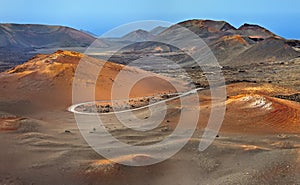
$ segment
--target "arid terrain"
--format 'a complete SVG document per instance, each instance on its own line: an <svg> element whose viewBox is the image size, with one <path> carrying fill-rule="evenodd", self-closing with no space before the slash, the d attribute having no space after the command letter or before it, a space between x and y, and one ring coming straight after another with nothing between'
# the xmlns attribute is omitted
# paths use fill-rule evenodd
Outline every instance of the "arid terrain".
<svg viewBox="0 0 300 185"><path fill-rule="evenodd" d="M8 32L12 29L18 29L17 25L1 25L0 39L7 44L1 49L0 58L10 65L5 67L0 74L0 184L51 184L150 185L172 184L177 185L194 185L274 184L285 185L300 184L300 45L298 40L287 40L257 25L244 24L238 29L223 21L189 20L178 24L200 36L211 49L220 63L226 86L226 97L224 101L226 108L224 119L219 132L212 144L205 151L199 151L198 148L209 119L213 106L212 101L223 97L212 97L206 75L215 71L214 66L205 71L198 66L194 66L189 57L182 51L160 43L150 42L146 40L178 34L176 25L166 28L161 27L151 32L140 30L128 34L121 38L99 40L98 47L113 48L124 42L134 41L108 59L110 62L102 60L107 54L80 53L75 51L57 50L59 48L80 51L96 38L72 29L59 27L39 28L41 32L51 32L51 37L67 38L64 34L70 31L77 36L67 46L53 41L43 40L42 44L29 42L22 34L40 37L35 26L27 25L25 30ZM118 140L131 145L144 146L159 142L168 136L176 129L182 111L188 115L199 109L200 111L196 130L183 149L171 158L157 164L137 167L123 165L106 159L92 149L81 134L73 113L67 110L71 105L95 100L109 102L112 98L112 87L116 87L118 99L126 98L122 93L131 80L146 75L153 76L139 81L130 91L129 109L137 108L173 97L176 93L185 92L192 86L204 88L197 91L199 105L195 106L195 100L186 95L186 104L182 105L178 99L168 101L166 114L163 121L156 128L146 132L140 132L126 127L112 114L101 114L101 119L105 120L105 128ZM175 69L164 68L162 62L153 60L151 64L138 63L129 67L125 65L142 56L158 56L176 61L185 72ZM4 38L15 38L17 45L27 46L16 49L24 51L19 56L25 61L17 65L15 61L10 62L6 50L14 51L14 46ZM81 106L78 111L105 113L113 112L111 105L98 103L98 109ZM113 161L136 161L154 157L138 153L119 157ZM75 102L71 88L94 91L94 96L83 96ZM86 132L90 135L101 136L101 132L94 127L95 123L86 118ZM87 61L86 72L79 79L74 77L80 61ZM147 120L149 116L149 108L137 110L135 116ZM98 66L102 68L95 81L89 81L91 75ZM104 136L101 141L105 146L114 145ZM195 120L191 114L185 121L187 126ZM156 108L152 114L163 112L162 108ZM125 71L121 79L117 80L117 76L121 71ZM21 57L29 52L35 57ZM187 83L187 74L192 81ZM172 84L177 84L180 89L176 89ZM43 54L35 55L41 50ZM223 88L217 85L213 88ZM168 145L164 146L168 150Z"/></svg>

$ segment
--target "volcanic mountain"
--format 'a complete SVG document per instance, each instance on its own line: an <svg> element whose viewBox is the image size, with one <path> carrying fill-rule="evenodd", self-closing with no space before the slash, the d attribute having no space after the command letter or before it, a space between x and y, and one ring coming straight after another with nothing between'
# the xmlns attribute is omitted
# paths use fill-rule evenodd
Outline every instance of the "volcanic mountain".
<svg viewBox="0 0 300 185"><path fill-rule="evenodd" d="M230 65L231 64L241 64L241 63L245 64L263 62L285 61L287 61L291 59L296 58L300 56L300 52L295 49L291 46L289 45L287 41L278 37L270 37L256 43L249 45L249 46L236 52L230 52L231 56L232 57L228 56L225 63Z"/></svg>
<svg viewBox="0 0 300 185"><path fill-rule="evenodd" d="M169 92L175 92L174 88L169 82L170 79L131 67L126 67L122 65L104 61L86 56L82 54L70 51L59 51L48 55L41 54L36 56L24 64L19 65L0 74L0 84L1 98L5 98L5 101L10 100L12 104L3 105L7 111L7 107L11 112L30 111L31 108L36 110L43 107L47 109L55 107L64 109L72 104L72 86L76 69L80 61L84 61L89 63L84 73L81 77L85 79L76 79L79 85L79 90L84 89L89 89L95 92L95 96L96 100L109 100L111 97L113 83L116 92L123 92L123 88L126 88L132 80L141 77L145 77L135 84L130 93L130 97L144 96ZM91 79L90 72L97 68L102 68L94 85ZM92 101L92 99L86 99L82 98L81 102ZM122 78L116 79L120 72L122 72ZM22 110L22 107L26 107L26 110Z"/></svg>
<svg viewBox="0 0 300 185"><path fill-rule="evenodd" d="M0 71L2 71L18 64L20 64L28 60L35 55L36 55L33 51L40 48L53 48L57 50L56 48L86 47L96 40L96 38L86 33L69 27L61 26L38 25L36 24L0 24ZM99 47L106 47L107 43L98 39L97 43Z"/></svg>
<svg viewBox="0 0 300 185"><path fill-rule="evenodd" d="M95 37L80 31L76 30L72 28L61 26L35 25L30 24L0 24L0 47L13 48L29 48L52 47L72 47L87 46L91 44L95 39Z"/></svg>

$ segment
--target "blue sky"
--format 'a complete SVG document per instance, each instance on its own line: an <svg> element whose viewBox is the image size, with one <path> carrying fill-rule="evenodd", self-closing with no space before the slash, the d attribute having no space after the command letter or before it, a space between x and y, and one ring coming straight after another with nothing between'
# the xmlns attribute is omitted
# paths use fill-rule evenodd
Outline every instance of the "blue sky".
<svg viewBox="0 0 300 185"><path fill-rule="evenodd" d="M145 20L159 20L173 22L175 23L181 21L194 18L224 20L237 27L246 22L259 24L269 29L277 34L286 38L295 38L300 39L300 1L294 0L212 0L154 0L148 1L144 0L77 0L53 0L49 1L19 0L0 0L0 22L5 23L33 23L40 24L63 25L73 27L77 29L83 29L88 30L99 35L117 26L134 21Z"/></svg>

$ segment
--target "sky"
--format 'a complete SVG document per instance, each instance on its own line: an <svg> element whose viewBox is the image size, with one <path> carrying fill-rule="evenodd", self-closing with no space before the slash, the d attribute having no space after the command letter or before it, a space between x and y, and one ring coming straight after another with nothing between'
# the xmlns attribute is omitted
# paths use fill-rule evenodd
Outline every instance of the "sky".
<svg viewBox="0 0 300 185"><path fill-rule="evenodd" d="M74 28L87 30L98 35L100 35L118 26L135 21L148 20L157 20L175 23L185 20L192 19L204 19L223 20L228 22L234 26L238 27L245 23L258 24L285 38L289 38L300 39L300 1L294 0L199 0L153 0L149 1L145 0L68 0L43 0L0 0L0 23L21 23L44 24L69 26Z"/></svg>

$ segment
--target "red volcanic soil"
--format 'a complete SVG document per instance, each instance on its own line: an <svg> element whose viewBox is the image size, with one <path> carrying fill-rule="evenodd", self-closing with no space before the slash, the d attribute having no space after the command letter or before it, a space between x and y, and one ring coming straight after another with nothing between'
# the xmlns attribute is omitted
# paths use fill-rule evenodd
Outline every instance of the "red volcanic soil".
<svg viewBox="0 0 300 185"><path fill-rule="evenodd" d="M289 101L270 97L265 95L257 94L240 94L242 95L230 97L227 103L227 112L226 117L224 121L224 130L231 131L251 132L256 133L299 133L300 129L300 107L299 103Z"/></svg>
<svg viewBox="0 0 300 185"><path fill-rule="evenodd" d="M18 118L6 118L4 119L0 119L0 131L6 131L13 130L17 130L19 126L19 123L16 121L20 119Z"/></svg>
<svg viewBox="0 0 300 185"><path fill-rule="evenodd" d="M300 133L300 103L273 97L279 94L292 94L297 91L267 84L262 84L240 83L238 84L232 84L227 86L227 90L226 111L224 120L221 129L222 132L239 133L265 134L280 133ZM203 119L202 121L200 118L199 127L202 128L206 125L207 118L211 107L210 101L207 95L201 95L202 103L201 112Z"/></svg>

